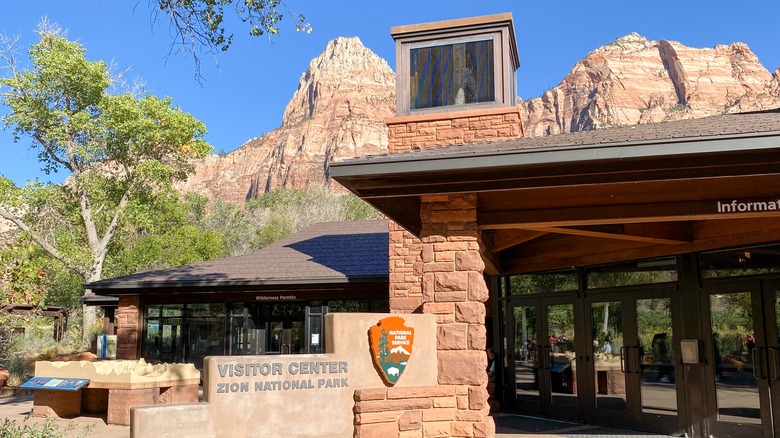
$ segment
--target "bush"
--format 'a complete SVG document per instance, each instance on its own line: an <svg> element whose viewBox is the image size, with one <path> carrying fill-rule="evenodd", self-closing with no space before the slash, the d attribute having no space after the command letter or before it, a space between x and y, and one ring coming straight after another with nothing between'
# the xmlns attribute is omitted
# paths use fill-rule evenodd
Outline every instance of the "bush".
<svg viewBox="0 0 780 438"><path fill-rule="evenodd" d="M92 431L92 426L88 425L77 432L73 424L69 424L61 428L56 425L53 419L48 419L42 423L36 424L17 424L17 422L6 418L0 424L0 438L63 438L76 436L79 437L86 437ZM26 422L29 417L24 419Z"/></svg>
<svg viewBox="0 0 780 438"><path fill-rule="evenodd" d="M17 333L6 330L0 332L0 367L8 369L11 375L7 383L8 386L19 386L31 377L34 370L34 361L39 360L48 360L59 355L76 353L83 350L80 327L76 324L71 324L62 341L58 342L53 339L53 329L50 318L35 316L6 316L0 322L3 327L24 327L24 333ZM5 436L0 434L0 438Z"/></svg>

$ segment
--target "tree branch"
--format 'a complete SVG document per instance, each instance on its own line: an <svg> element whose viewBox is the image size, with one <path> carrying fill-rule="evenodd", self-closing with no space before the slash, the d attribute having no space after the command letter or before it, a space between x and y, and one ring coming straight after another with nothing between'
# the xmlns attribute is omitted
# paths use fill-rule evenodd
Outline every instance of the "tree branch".
<svg viewBox="0 0 780 438"><path fill-rule="evenodd" d="M108 245L116 230L119 218L122 212L129 201L130 198L131 184L124 193L115 211L110 224L100 242L100 251L99 253L101 257L105 257Z"/></svg>
<svg viewBox="0 0 780 438"><path fill-rule="evenodd" d="M29 227L26 223L16 216L12 214L4 208L0 206L0 216L12 222L25 232L29 233L33 240L47 252L51 256L63 264L68 269L78 274L83 278L86 278L86 271L83 269L73 265L68 259L53 246L46 241L37 233Z"/></svg>
<svg viewBox="0 0 780 438"><path fill-rule="evenodd" d="M52 150L52 147L46 143L39 133L32 135L38 143L42 146L52 160L60 164L72 172L75 170L71 168L72 166L67 162L58 157L54 150Z"/></svg>

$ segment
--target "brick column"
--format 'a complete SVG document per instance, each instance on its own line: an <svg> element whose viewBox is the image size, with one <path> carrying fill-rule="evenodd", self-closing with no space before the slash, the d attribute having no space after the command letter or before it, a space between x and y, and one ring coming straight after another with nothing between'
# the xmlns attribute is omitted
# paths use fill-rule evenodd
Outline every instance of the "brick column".
<svg viewBox="0 0 780 438"><path fill-rule="evenodd" d="M389 261L390 265L389 284L389 297L391 313L418 313L422 311L423 298L421 277L422 273L422 266L421 253L423 244L418 238L393 221L389 221Z"/></svg>
<svg viewBox="0 0 780 438"><path fill-rule="evenodd" d="M119 297L119 302L116 316L117 322L117 359L128 359L135 360L139 358L138 344L140 327L139 326L140 313L139 304L139 299L138 295L124 296Z"/></svg>
<svg viewBox="0 0 780 438"><path fill-rule="evenodd" d="M419 312L435 314L437 318L438 384L450 388L457 397L457 406L426 415L451 424L453 436L492 437L495 433L495 426L489 414L486 367L487 363L486 352L485 303L490 295L483 276L484 266L480 253L480 243L476 220L476 194L471 194L423 196L421 209L422 227L420 240L391 222L390 232L390 311L397 313Z"/></svg>

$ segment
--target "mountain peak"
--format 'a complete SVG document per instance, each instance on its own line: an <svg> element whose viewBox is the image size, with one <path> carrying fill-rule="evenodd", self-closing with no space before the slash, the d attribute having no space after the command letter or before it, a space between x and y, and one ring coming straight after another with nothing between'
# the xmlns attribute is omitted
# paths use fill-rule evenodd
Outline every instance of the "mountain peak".
<svg viewBox="0 0 780 438"><path fill-rule="evenodd" d="M360 88L367 87L384 86L395 83L395 75L385 60L381 58L363 45L358 37L339 37L328 42L324 51L310 62L308 69L301 75L298 88L285 111L283 119L284 124L295 123L314 116L317 111L323 108L322 103L330 100L333 94L345 86Z"/></svg>
<svg viewBox="0 0 780 438"><path fill-rule="evenodd" d="M656 46L658 41L649 40L645 37L635 32L630 33L620 37L611 43L596 49L593 53L605 52L610 53L618 52L623 53L634 53L643 51Z"/></svg>

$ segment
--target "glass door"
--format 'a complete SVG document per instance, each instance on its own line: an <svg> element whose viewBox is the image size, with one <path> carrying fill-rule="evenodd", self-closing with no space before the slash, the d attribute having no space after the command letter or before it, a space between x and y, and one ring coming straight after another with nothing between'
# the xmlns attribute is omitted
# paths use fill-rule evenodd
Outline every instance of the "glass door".
<svg viewBox="0 0 780 438"><path fill-rule="evenodd" d="M583 389L587 391L586 416L593 419L593 423L671 434L681 431L683 427L679 425L677 380L678 372L675 361L671 295L672 290L656 289L652 290L628 290L603 294L595 294L585 300L587 322L591 336L584 362L588 385Z"/></svg>
<svg viewBox="0 0 780 438"><path fill-rule="evenodd" d="M575 359L575 335L574 304L558 297L553 298L525 298L513 301L507 306L508 314L507 320L512 324L508 334L508 340L513 349L508 355L510 359L510 369L514 374L514 391L510 393L512 409L527 414L539 415L566 420L576 420L578 416L578 402Z"/></svg>
<svg viewBox="0 0 780 438"><path fill-rule="evenodd" d="M772 420L778 418L778 402L773 400L780 396L778 345L778 309L780 305L780 288L777 282L745 281L709 286L703 295L708 313L706 323L711 335L703 340L707 357L707 373L708 407L711 433L715 435L770 437L780 435L775 429L780 429Z"/></svg>
<svg viewBox="0 0 780 438"><path fill-rule="evenodd" d="M636 347L635 339L631 336L633 323L630 312L630 301L621 299L617 296L608 297L602 296L596 299L586 301L591 338L589 352L583 362L588 378L588 385L582 388L587 391L588 405L592 412L594 423L627 427L631 426L631 417L629 409L628 388L630 381L636 378L636 364L634 351Z"/></svg>

